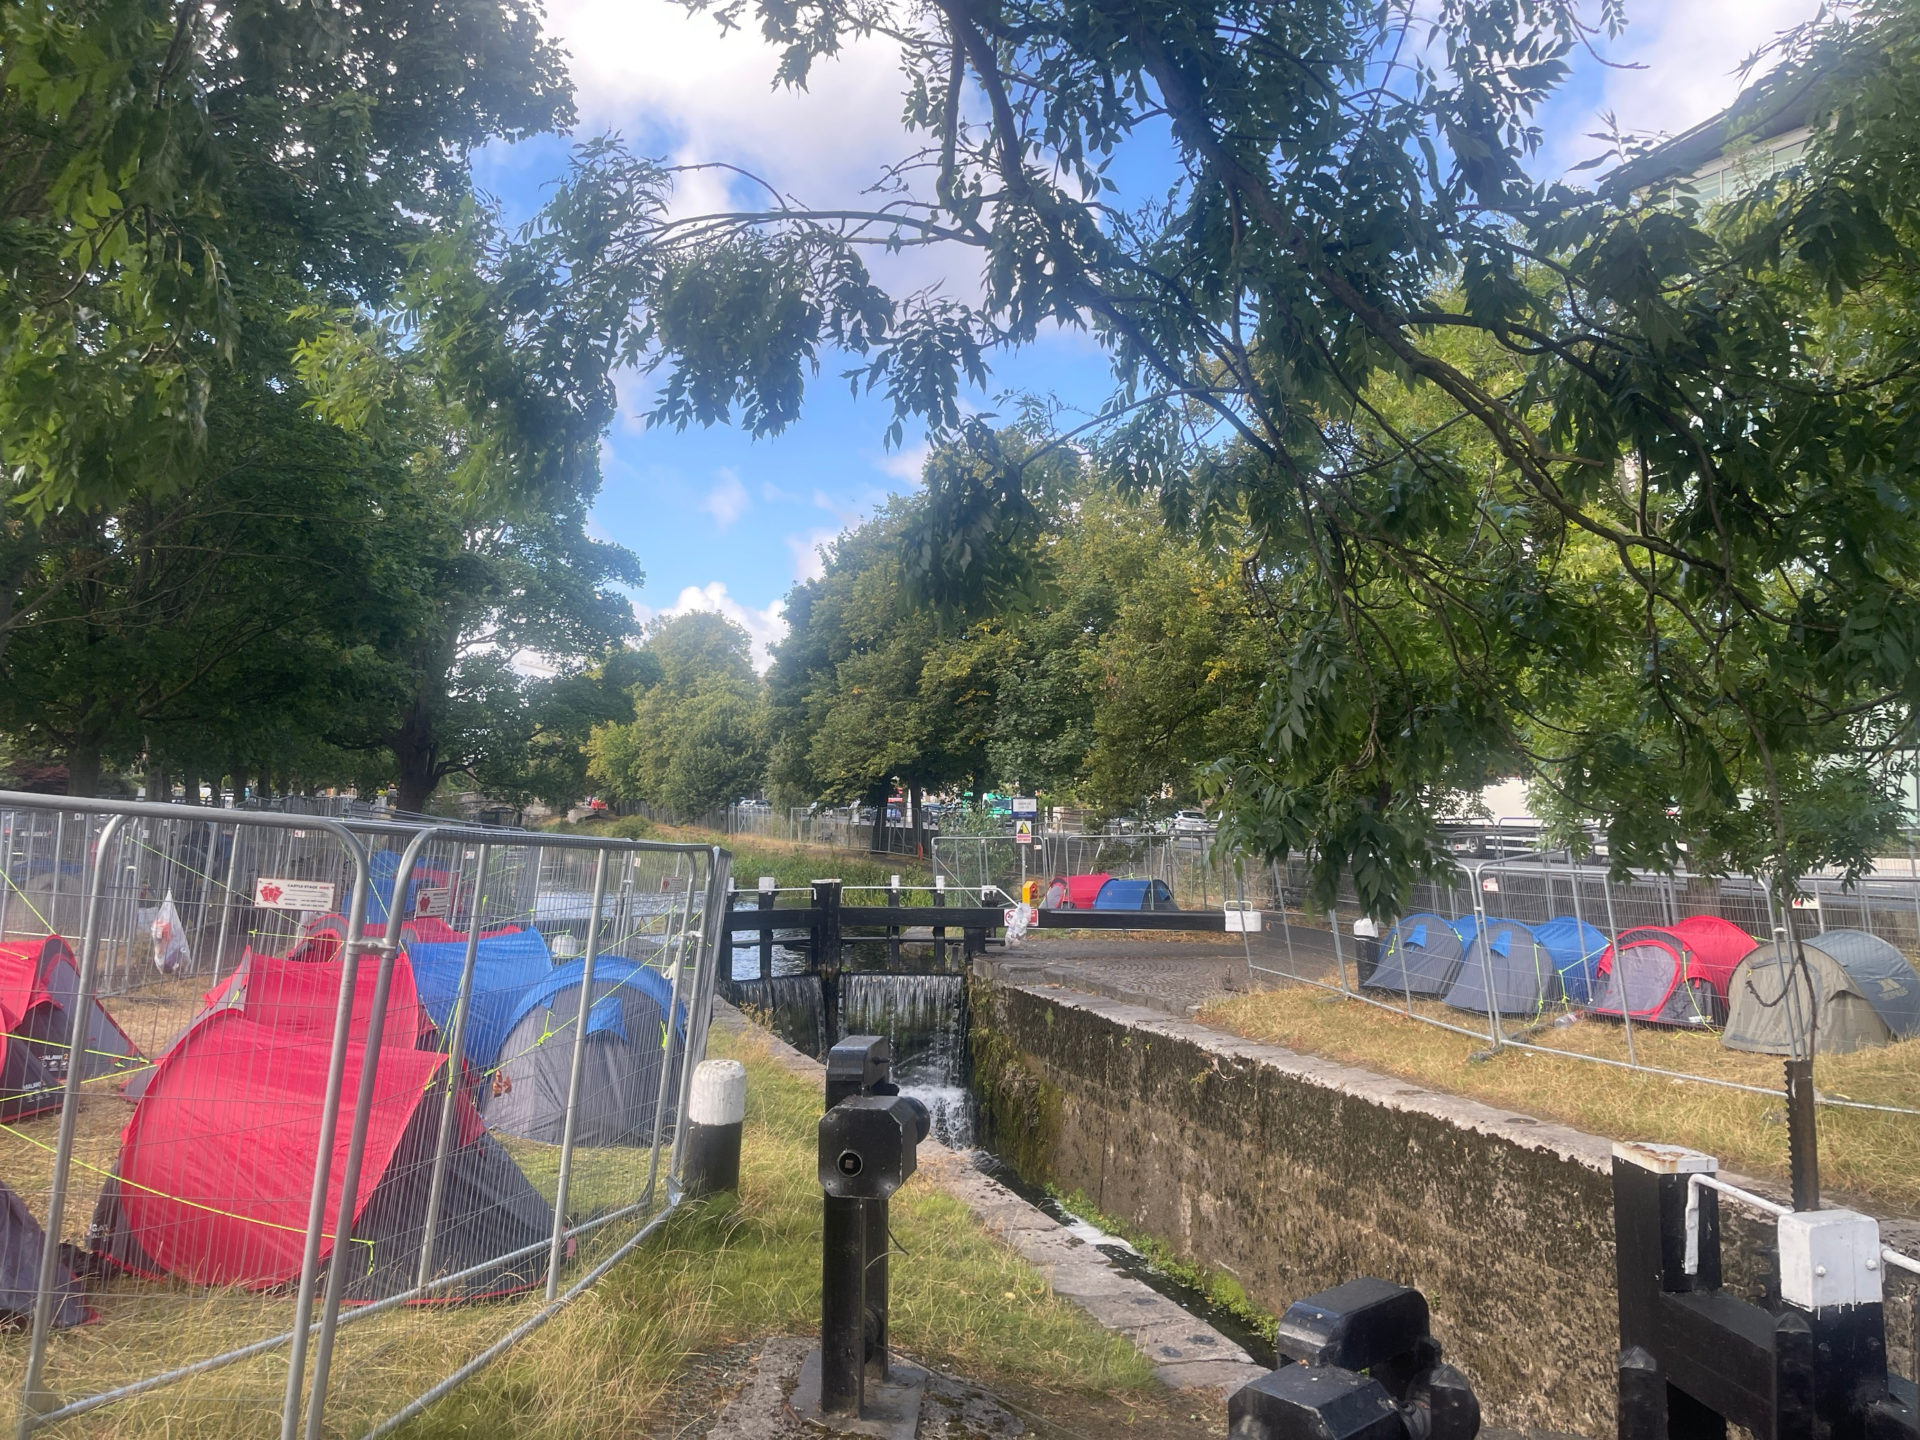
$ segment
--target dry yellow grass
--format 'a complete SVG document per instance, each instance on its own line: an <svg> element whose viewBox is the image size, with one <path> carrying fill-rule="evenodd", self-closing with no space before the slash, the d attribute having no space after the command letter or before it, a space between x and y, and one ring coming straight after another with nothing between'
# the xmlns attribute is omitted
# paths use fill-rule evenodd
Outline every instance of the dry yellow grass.
<svg viewBox="0 0 1920 1440"><path fill-rule="evenodd" d="M1300 985L1216 1000L1199 1013L1200 1022L1253 1039L1356 1064L1614 1139L1645 1139L1682 1144L1716 1155L1730 1168L1783 1179L1788 1171L1784 1104L1777 1098L1512 1048L1480 1060L1489 1044L1391 1011ZM1820 1113L1821 1163L1826 1187L1859 1196L1882 1214L1920 1214L1920 1117L1822 1106ZM1715 1034L1635 1026L1634 1047L1640 1064L1710 1079L1779 1089L1783 1079L1780 1059L1726 1050ZM1825 1096L1920 1109L1920 1039L1815 1061L1815 1085ZM1622 1061L1629 1058L1623 1026L1588 1020L1534 1034L1531 1042L1558 1050ZM1414 1014L1458 1022L1461 1016L1441 1005L1414 1001Z"/></svg>

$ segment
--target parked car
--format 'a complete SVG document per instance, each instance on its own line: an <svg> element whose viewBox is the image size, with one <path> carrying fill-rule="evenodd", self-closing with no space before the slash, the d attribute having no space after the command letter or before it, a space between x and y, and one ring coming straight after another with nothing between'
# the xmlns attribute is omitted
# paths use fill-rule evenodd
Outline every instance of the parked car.
<svg viewBox="0 0 1920 1440"><path fill-rule="evenodd" d="M1202 836L1212 834L1215 827L1208 817L1202 811L1190 809L1177 812L1173 818L1171 826L1172 834L1185 836Z"/></svg>

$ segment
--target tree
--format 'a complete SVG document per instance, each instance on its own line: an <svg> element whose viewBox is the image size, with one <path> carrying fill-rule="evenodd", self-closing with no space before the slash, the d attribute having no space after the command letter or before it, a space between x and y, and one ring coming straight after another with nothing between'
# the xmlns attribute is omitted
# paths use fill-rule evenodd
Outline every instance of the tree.
<svg viewBox="0 0 1920 1440"><path fill-rule="evenodd" d="M626 661L624 672L633 677L631 721L597 725L589 743L588 774L616 799L647 802L686 818L759 791L766 769L762 686L750 663L751 639L738 624L710 612L693 612L655 623L640 650Z"/></svg>
<svg viewBox="0 0 1920 1440"><path fill-rule="evenodd" d="M1612 0L1446 0L1432 11L1331 0L1296 6L1168 0L1122 12L1034 0L941 0L918 10L819 0L799 10L767 0L753 8L793 84L851 37L885 30L906 56L908 118L928 142L890 167L875 199L696 215L644 208L609 245L652 261L635 324L666 374L660 418L779 428L825 347L846 349L905 418L957 431L955 392L991 345L1026 343L1048 322L1091 327L1120 376L1113 400L1080 435L1103 472L1202 533L1225 515L1244 518L1260 583L1283 590L1291 639L1266 691L1265 742L1221 769L1220 800L1251 843L1274 854L1308 845L1323 896L1354 861L1369 910L1391 913L1417 875L1448 862L1434 829L1434 798L1511 757L1605 825L1614 862L1758 867L1784 888L1810 863L1868 864L1875 826L1806 826L1842 793L1887 816L1885 750L1920 698L1920 609L1914 602L1913 333L1866 323L1878 295L1911 293L1917 201L1905 177L1920 86L1920 14L1904 0L1865 0L1795 34L1768 84L1820 87L1808 166L1713 214L1680 195L1534 185L1523 166L1541 138L1531 119L1579 47L1623 20ZM951 246L979 257L980 301L878 293L860 254L897 246ZM935 509L1018 528L1019 463L991 480L962 473ZM1170 136L1180 175L1168 198L1121 209L1109 168ZM996 572L972 547L917 546L929 595L950 604ZM1634 677L1603 710L1566 707L1567 676ZM772 337L745 350L722 335Z"/></svg>
<svg viewBox="0 0 1920 1440"><path fill-rule="evenodd" d="M982 790L988 771L986 750L995 716L995 676L1011 640L995 621L945 629L934 610L913 605L902 583L901 549L915 522L915 501L895 499L869 521L835 541L821 577L795 587L787 599L788 634L776 650L769 677L773 785L832 802L861 802L873 808L876 843L895 784L901 785L916 825L924 792L962 786Z"/></svg>

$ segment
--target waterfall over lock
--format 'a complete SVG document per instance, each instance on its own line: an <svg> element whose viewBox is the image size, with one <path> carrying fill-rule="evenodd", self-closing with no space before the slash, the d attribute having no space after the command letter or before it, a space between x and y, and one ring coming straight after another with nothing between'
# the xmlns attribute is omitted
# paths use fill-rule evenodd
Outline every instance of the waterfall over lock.
<svg viewBox="0 0 1920 1440"><path fill-rule="evenodd" d="M932 1137L954 1148L970 1148L974 1142L974 1114L970 1086L965 981L961 975L845 972L839 976L839 1035L876 1034L888 1037L893 1050L895 1079L904 1093L923 1102L931 1113ZM828 1049L828 1023L820 978L810 973L733 981L734 998L742 1008L761 1013L769 1027L789 1044L820 1059Z"/></svg>

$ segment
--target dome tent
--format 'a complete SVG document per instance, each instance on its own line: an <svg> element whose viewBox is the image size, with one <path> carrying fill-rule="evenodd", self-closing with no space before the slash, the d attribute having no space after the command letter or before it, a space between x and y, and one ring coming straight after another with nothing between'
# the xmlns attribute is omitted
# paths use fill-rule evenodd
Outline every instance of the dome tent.
<svg viewBox="0 0 1920 1440"><path fill-rule="evenodd" d="M44 1229L18 1195L4 1183L0 1183L0 1329L23 1325L32 1317L46 1237ZM55 1262L52 1325L62 1329L86 1322L92 1316L82 1299L80 1287L63 1257Z"/></svg>
<svg viewBox="0 0 1920 1440"><path fill-rule="evenodd" d="M1361 980L1362 988L1429 997L1442 996L1454 985L1465 951L1463 935L1471 936L1474 920L1469 916L1457 925L1433 913L1417 912L1398 921L1381 944L1379 959L1370 975Z"/></svg>
<svg viewBox="0 0 1920 1440"><path fill-rule="evenodd" d="M1535 940L1552 956L1565 1000L1573 1005L1586 1005L1591 997L1594 967L1607 948L1607 937L1599 929L1572 916L1560 916L1532 927Z"/></svg>
<svg viewBox="0 0 1920 1440"><path fill-rule="evenodd" d="M1647 926L1624 931L1598 961L1593 1015L1604 1017L1630 1016L1636 1022L1681 1026L1719 1025L1726 1017L1728 986L1737 965L1759 943L1745 931L1718 916L1698 915L1685 918L1670 927Z"/></svg>
<svg viewBox="0 0 1920 1440"><path fill-rule="evenodd" d="M60 1107L73 1035L73 1010L79 991L78 965L71 949L59 935L0 945L0 1122L17 1120ZM140 1065L138 1049L96 999L90 1001L83 1047L82 1079L93 1079Z"/></svg>
<svg viewBox="0 0 1920 1440"><path fill-rule="evenodd" d="M1515 920L1489 917L1466 946L1454 981L1444 996L1449 1007L1485 1014L1491 1009L1508 1016L1536 1016L1563 998L1559 974L1553 955L1538 941L1532 928Z"/></svg>
<svg viewBox="0 0 1920 1440"><path fill-rule="evenodd" d="M481 1078L476 1099L480 1114L491 1129L549 1143L561 1141L570 1081L574 1031L586 969L584 958L554 965L545 941L536 929L481 937L477 947L463 1054L465 1068ZM671 983L663 973L620 956L597 956L583 1058L583 1081L574 1135L577 1145L648 1144L652 1138L661 1070L667 1051L665 1018L672 1001ZM425 1010L445 1045L457 1003L467 940L421 941L409 926L403 947ZM685 1003L674 1009L674 1040L685 1041Z"/></svg>
<svg viewBox="0 0 1920 1440"><path fill-rule="evenodd" d="M337 961L251 954L155 1067L122 1134L121 1153L95 1210L88 1248L124 1269L150 1277L266 1290L299 1275L343 965ZM410 1289L417 1269L442 1106L447 1102L447 1056L417 1047L425 1025L408 967L395 963L382 1029L370 1025L377 965L357 967L326 1214L334 1215L344 1192L345 1158L361 1070L373 1064L375 1083L360 1176L352 1207L350 1300L368 1300ZM511 1292L539 1283L546 1255L488 1263L533 1247L552 1230L552 1209L482 1125L463 1086L452 1095L456 1125L441 1192L435 1258L438 1273L474 1272L438 1299ZM335 1247L330 1233L323 1236L323 1257Z"/></svg>
<svg viewBox="0 0 1920 1440"><path fill-rule="evenodd" d="M1761 945L1740 963L1729 986L1729 1013L1722 1043L1732 1049L1787 1055L1794 1054L1797 1032L1811 1029L1813 1053L1838 1054L1920 1036L1920 975L1901 952L1882 938L1860 930L1836 929L1801 940L1807 966L1803 972L1791 946L1775 942Z"/></svg>

